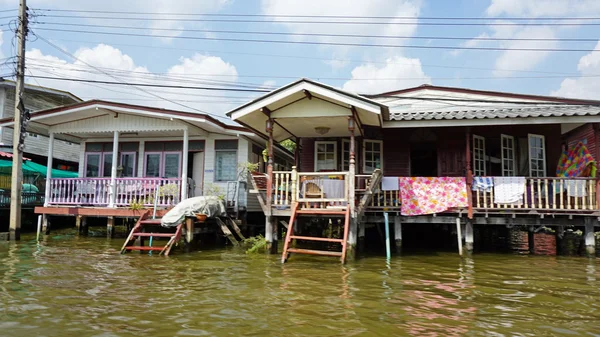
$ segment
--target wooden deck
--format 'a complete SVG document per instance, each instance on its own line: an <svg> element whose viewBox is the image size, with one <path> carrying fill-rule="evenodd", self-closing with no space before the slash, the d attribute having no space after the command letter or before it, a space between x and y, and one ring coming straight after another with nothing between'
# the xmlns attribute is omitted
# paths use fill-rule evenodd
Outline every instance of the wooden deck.
<svg viewBox="0 0 600 337"><path fill-rule="evenodd" d="M138 217L148 209L134 210L127 208L90 207L59 206L39 206L34 209L35 214L47 215L66 216L84 216L107 217ZM162 216L168 211L164 209L158 210L157 208L157 216Z"/></svg>

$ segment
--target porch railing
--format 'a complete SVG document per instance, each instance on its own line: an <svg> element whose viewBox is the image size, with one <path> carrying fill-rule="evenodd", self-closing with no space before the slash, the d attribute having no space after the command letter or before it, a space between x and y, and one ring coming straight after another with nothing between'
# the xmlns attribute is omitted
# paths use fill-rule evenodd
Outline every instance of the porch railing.
<svg viewBox="0 0 600 337"><path fill-rule="evenodd" d="M525 186L521 200L512 204L496 203L495 201L493 188L488 191L473 191L473 208L481 210L529 210L534 211L538 210L547 211L593 211L599 209L598 194L598 186L599 180L595 178L565 178L553 177L551 178L525 178Z"/></svg>
<svg viewBox="0 0 600 337"><path fill-rule="evenodd" d="M349 199L349 186L348 182L349 172L298 172L298 178L297 200L304 208L311 208L346 207Z"/></svg>
<svg viewBox="0 0 600 337"><path fill-rule="evenodd" d="M177 204L181 199L181 180L172 178L116 178L116 185L115 206L129 206L134 203L141 204L145 206L153 206L155 197L157 194L157 205L162 206L167 206ZM52 178L50 181L50 197L47 204L58 205L88 205L105 206L110 204L111 188L111 178Z"/></svg>

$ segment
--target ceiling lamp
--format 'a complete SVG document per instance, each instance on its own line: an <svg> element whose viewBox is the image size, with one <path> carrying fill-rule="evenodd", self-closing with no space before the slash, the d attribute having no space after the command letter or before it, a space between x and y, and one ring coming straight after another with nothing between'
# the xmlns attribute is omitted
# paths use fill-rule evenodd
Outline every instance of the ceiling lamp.
<svg viewBox="0 0 600 337"><path fill-rule="evenodd" d="M315 127L315 132L320 135L324 135L328 133L330 131L330 127L320 126L319 127Z"/></svg>

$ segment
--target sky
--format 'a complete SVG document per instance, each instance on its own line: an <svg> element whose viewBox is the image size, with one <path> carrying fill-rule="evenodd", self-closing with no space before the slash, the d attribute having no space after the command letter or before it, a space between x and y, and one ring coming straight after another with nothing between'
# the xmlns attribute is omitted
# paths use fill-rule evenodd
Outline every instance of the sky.
<svg viewBox="0 0 600 337"><path fill-rule="evenodd" d="M142 0L116 1L28 0L31 11L31 33L27 42L27 82L69 91L85 100L94 98L220 115L262 93L254 92L201 90L185 88L151 87L136 88L129 86L78 82L39 78L49 77L176 86L245 88L252 90L270 90L304 77L357 93L376 93L428 84L530 94L600 99L600 37L597 20L572 20L570 26L550 25L561 21L547 20L536 26L513 26L517 22L536 23L532 18L574 17L581 18L600 17L600 1L596 0L337 0ZM293 23L288 21L328 20L309 18L283 18L279 15L318 15L376 17L371 19L329 19L345 21L370 21L378 24L329 24ZM477 17L483 23L496 22L504 25L429 25L428 17ZM0 36L0 59L15 56L13 21ZM584 38L588 41L481 41L472 38ZM456 47L575 49L582 51L569 52L559 51L461 50ZM0 10L17 9L19 0L0 0ZM0 12L0 24L10 23L17 11ZM227 41L221 39L248 39L289 41L294 43ZM362 37L305 36L292 34L354 34ZM14 59L7 59L0 72L4 75L11 74ZM382 17L403 17L404 24L396 24ZM144 12L138 15L81 11ZM438 40L431 37L464 37L466 40ZM272 15L268 16L213 16L215 14ZM330 43L366 44L371 46L339 46ZM464 20L436 20L440 22L466 23ZM114 34L85 33L81 31L110 32ZM213 14L208 16L179 15L184 14ZM269 31L280 35L256 34ZM382 34L397 38L376 38ZM79 12L66 12L57 10L75 10ZM446 45L448 49L433 48ZM319 44L302 44L311 41Z"/></svg>

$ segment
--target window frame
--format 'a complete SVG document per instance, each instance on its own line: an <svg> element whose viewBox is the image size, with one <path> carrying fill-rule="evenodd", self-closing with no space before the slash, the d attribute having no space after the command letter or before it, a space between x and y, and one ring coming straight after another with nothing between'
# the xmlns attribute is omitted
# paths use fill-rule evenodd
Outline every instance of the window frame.
<svg viewBox="0 0 600 337"><path fill-rule="evenodd" d="M182 169L181 171L182 161L182 151L164 151L162 152L161 161L161 170L160 168L161 177L166 177L166 156L170 154L176 154L178 155L178 159L177 174L175 177L171 177L168 179L173 179L177 178L180 179L181 177Z"/></svg>
<svg viewBox="0 0 600 337"><path fill-rule="evenodd" d="M501 166L502 176L516 176L517 169L516 160L516 145L515 138L516 137L504 134L501 134ZM505 158L505 149L511 153L512 153L512 158ZM505 140L510 141L512 145L511 147L504 147ZM512 163L511 167L505 167L505 159Z"/></svg>
<svg viewBox="0 0 600 337"><path fill-rule="evenodd" d="M129 155L133 157L133 170L132 174L134 174L130 177L136 177L137 175L137 153L133 151L128 151L124 152L120 152L119 155L119 166L123 166L123 156ZM123 169L122 174L126 170L124 166ZM121 176L124 177L128 177L123 175Z"/></svg>
<svg viewBox="0 0 600 337"><path fill-rule="evenodd" d="M486 141L485 137L477 135L472 135L472 148L473 176L486 176L487 174L486 159L485 161L486 153ZM479 170L477 163L479 162L482 163L482 170ZM482 145L482 149L477 146L478 142L476 141L480 141ZM477 154L482 154L483 156L482 158L478 158Z"/></svg>
<svg viewBox="0 0 600 337"><path fill-rule="evenodd" d="M319 172L318 169L318 145L324 144L325 145L332 145L334 146L333 151L334 158L334 162L335 168L334 166L333 171L337 171L338 170L337 141L315 141L314 146L314 162L313 169L314 167L314 172ZM329 152L325 152L323 153L327 153Z"/></svg>
<svg viewBox="0 0 600 337"><path fill-rule="evenodd" d="M85 156L84 177L88 178L100 178L100 173L103 172L103 157L102 152L87 152L86 151ZM88 167L89 159L88 157L93 155L98 157L98 175L96 176L89 176L88 173Z"/></svg>
<svg viewBox="0 0 600 337"><path fill-rule="evenodd" d="M158 151L151 151L147 152L144 152L144 177L147 178L162 178L162 172L161 172L163 160L162 152ZM149 177L147 172L148 158L149 155L159 155L158 176L159 177Z"/></svg>
<svg viewBox="0 0 600 337"><path fill-rule="evenodd" d="M349 163L350 156L348 157L347 166L348 167L344 166L344 162L345 160L344 155L346 151L350 154L350 139L342 139L342 146L340 160L340 167L341 171L349 171L349 167L350 161ZM357 152L358 146L357 142L355 139L355 164L358 160Z"/></svg>
<svg viewBox="0 0 600 337"><path fill-rule="evenodd" d="M529 175L531 177L546 177L547 175L546 159L545 136L537 134L528 134L528 153ZM535 148L531 146L531 140L535 138L541 139L541 144L542 156L543 170L537 169L534 171L543 173L543 175L533 175L534 170L532 164L532 149ZM538 160L540 159L535 159Z"/></svg>
<svg viewBox="0 0 600 337"><path fill-rule="evenodd" d="M383 158L384 158L383 140L363 139L362 150L362 172L366 174L370 174L374 172L376 170L369 171L367 170L366 165L367 161L366 146L367 143L375 143L379 144L380 148L380 170L383 171L384 162Z"/></svg>
<svg viewBox="0 0 600 337"><path fill-rule="evenodd" d="M235 155L236 165L235 163L236 171L237 173L237 168L239 160L238 155L238 150L236 149L215 149L214 164L214 182L222 182L235 181L236 178L237 180L237 174L234 180L218 179L218 168L217 164L218 160L217 159L217 155L220 153L233 152Z"/></svg>

